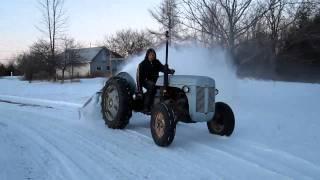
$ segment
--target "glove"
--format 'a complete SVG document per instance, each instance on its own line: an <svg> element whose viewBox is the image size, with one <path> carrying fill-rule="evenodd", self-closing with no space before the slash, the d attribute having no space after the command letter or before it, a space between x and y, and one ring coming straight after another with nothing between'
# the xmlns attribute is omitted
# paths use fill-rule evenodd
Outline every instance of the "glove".
<svg viewBox="0 0 320 180"><path fill-rule="evenodd" d="M173 75L175 72L175 70L174 69L170 69L169 71L170 72L168 73Z"/></svg>

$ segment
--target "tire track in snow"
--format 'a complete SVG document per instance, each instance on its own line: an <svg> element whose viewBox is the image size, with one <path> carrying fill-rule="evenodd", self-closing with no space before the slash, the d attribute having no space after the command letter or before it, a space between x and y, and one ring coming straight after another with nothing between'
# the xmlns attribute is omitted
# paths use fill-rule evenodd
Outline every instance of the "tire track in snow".
<svg viewBox="0 0 320 180"><path fill-rule="evenodd" d="M142 140L139 140L139 138L136 138L140 141L138 142L145 142L145 140L148 140L148 143L146 144L153 145L154 145L152 138L147 135L143 133L140 133L140 132L128 129L124 131L126 135L127 134L129 133L130 138L131 137L140 137L138 136L142 137L140 139ZM269 169L260 164L258 164L254 161L252 161L252 162L244 158L242 159L243 161L247 160L249 164L250 162L255 166L261 166L261 168L265 168L267 171L271 169ZM148 129L143 127L144 131L148 131ZM207 146L203 146L201 147L208 148L210 149L211 148ZM238 160L241 160L241 158L238 158ZM277 174L276 170L274 173L276 173ZM229 154L233 155L232 153ZM271 172L273 172L272 169ZM279 172L278 175L280 175ZM214 151L216 151L215 149ZM222 150L221 152L223 152Z"/></svg>
<svg viewBox="0 0 320 180"><path fill-rule="evenodd" d="M282 151L272 149L266 150L267 149L262 147L265 145L254 146L257 149L252 149L253 144L245 143L243 139L241 143L233 141L233 143L228 144L231 146L222 145L221 143L209 144L197 143L197 140L190 136L189 130L188 134L183 132L183 136L191 143L196 144L196 146L201 146L209 150L214 151L220 151L220 153L226 153L226 155L252 164L255 166L265 169L269 172L282 176L285 178L290 179L299 177L299 179L313 179L313 177L317 177L320 175L320 171L319 167L305 160ZM128 130L135 134L141 134L142 137L147 137L147 139L152 141L152 138L147 136L146 133L147 128L141 128L141 127L134 130ZM191 127L187 125L183 125L183 130ZM250 152L250 154L244 154L240 152ZM237 148L233 148L235 144ZM269 162L271 158L273 161Z"/></svg>
<svg viewBox="0 0 320 180"><path fill-rule="evenodd" d="M61 149L60 145L72 144L73 147L80 147L81 143L89 145L83 147L94 147L90 152L85 149L87 148L81 148L81 152L85 154L90 160L97 159L111 160L112 164L104 163L92 164L92 167L99 169L99 167L107 166L111 166L112 169L119 168L120 173L110 172L117 179L126 175L127 175L127 179L137 178L138 177L142 178L161 179L175 176L178 178L179 176L189 174L191 179L192 178L202 177L206 179L209 177L216 179L223 179L211 171L204 170L200 167L195 165L188 167L183 167L187 164L190 164L189 160L185 160L185 157L172 158L172 153L178 154L172 150L160 149L152 142L148 143L144 139L140 141L136 141L136 137L130 133L122 131L116 131L99 126L93 128L103 129L103 132L99 131L92 133L96 138L89 135L88 138L79 137L75 135L75 130L81 136L85 136L83 129L79 129L72 127L67 123L60 124L61 120L57 121L46 114L39 114L36 119L28 119L27 115L31 117L33 113L40 113L32 108L23 108L26 114L25 118L19 120L19 122L34 130L39 134L40 138L49 138L45 141L58 145ZM100 145L101 141L96 140L107 137L109 140L104 142L104 146ZM58 156L67 156L71 154L64 152L60 152L64 154L53 154L53 157ZM75 139L80 139L81 142L79 146ZM108 171L104 171L102 176L100 178L105 176ZM94 170L91 174L93 176L94 172L102 174ZM96 144L88 143L93 140ZM74 163L82 166L78 161ZM45 143L44 147L51 146ZM116 153L109 154L107 153L114 151ZM168 167L169 160L172 165ZM149 169L148 172L144 171L145 168ZM127 146L131 149L122 148ZM36 111L34 112L28 113L28 111ZM62 144L56 142L59 142L63 141ZM69 159L67 162L72 163ZM71 129L67 129L68 125ZM136 172L140 172L137 176ZM192 172L197 170L197 173ZM140 164L141 169L138 168ZM109 139L116 138L110 141L111 140ZM121 137L118 140L117 137ZM148 167L149 164L152 167ZM74 157L73 154L70 156ZM40 119L44 121L39 121Z"/></svg>
<svg viewBox="0 0 320 180"><path fill-rule="evenodd" d="M126 167L127 163L121 160L118 160L122 158L117 154L117 152L113 150L110 150L112 149L106 150L107 149L101 147L101 144L96 143L92 143L87 137L83 135L75 129L76 130L71 130L73 135L73 136L77 136L76 139L81 139L81 143L85 143L85 144L96 148L87 148L87 146L83 146L82 148L83 148L81 152L85 153L88 157L90 157L95 160L94 161L93 163L95 164L100 161L105 159L106 156L112 159L112 164L115 164L112 169L116 169L115 167L119 166L122 167ZM117 169L118 174L123 174L120 176L124 176L123 172L125 172L136 176L133 171L131 173L130 169L126 168L121 168L123 169ZM106 165L106 164L110 164L110 161L105 161L98 167L102 167ZM53 132L54 136L52 137L57 137L61 136L61 134ZM109 144L108 144L110 149L110 145L114 147L115 148L120 148L113 143ZM79 142L74 142L73 140L65 139L68 140L68 143L77 143ZM64 132L67 132L68 130L67 128L59 127L60 129L64 129ZM130 154L127 150L120 150L120 152L124 152ZM105 173L105 170L102 170L100 174ZM125 178L130 180L130 177ZM115 174L114 172L110 172L110 173Z"/></svg>
<svg viewBox="0 0 320 180"><path fill-rule="evenodd" d="M0 127L3 128L7 128L8 126L6 123L0 122Z"/></svg>
<svg viewBox="0 0 320 180"><path fill-rule="evenodd" d="M237 141L233 140L232 143L228 143L228 146L218 142L207 144L201 143L204 145L214 149L220 149L224 152L227 152L243 159L254 163L260 166L283 175L293 178L299 177L299 179L313 179L313 177L320 177L320 168L312 163L301 158L282 151L276 149L272 149L262 144L250 142L243 140L239 140ZM193 142L198 142L195 138L184 132L184 136L185 136ZM194 132L198 132L198 129L184 124L183 126L186 128L191 128L195 130ZM281 166L281 168L278 167Z"/></svg>
<svg viewBox="0 0 320 180"><path fill-rule="evenodd" d="M78 108L82 107L82 104L66 102L64 101L59 101L49 100L34 98L29 98L17 96L7 95L0 95L0 100L4 102L11 102L15 104L24 104L32 106L41 106L53 108L54 107L67 107Z"/></svg>
<svg viewBox="0 0 320 180"><path fill-rule="evenodd" d="M199 179L199 177L204 177L201 179L224 179L224 175L220 173L215 172L213 173L212 169L207 169L194 163L195 158L191 160L180 154L181 151L175 151L178 149L174 147L174 152L172 149L162 148L154 144L152 138L147 135L142 134L129 128L122 130L114 130L104 127L106 131L112 131L111 133L121 134L127 137L126 140L134 138L134 141L129 141L130 148L143 145L145 147L143 151L145 151L145 149L149 149L153 150L157 153L161 153L161 156L154 157L150 156L149 158L146 154L142 154L141 158L148 159L152 162L158 161L159 157L165 161L156 164L166 167L166 164L168 164L167 160L170 160L170 164L177 166L168 178L172 178L172 174L190 174L191 179ZM120 139L119 140L115 139L112 143L118 143ZM168 149L170 154L167 153ZM137 146L131 146L135 144ZM179 172L183 170L185 172ZM103 120L101 118L101 123ZM122 147L126 145L121 145ZM165 153L162 153L163 150ZM189 173L192 172L192 174Z"/></svg>
<svg viewBox="0 0 320 180"><path fill-rule="evenodd" d="M115 167L119 166L122 167L126 167L126 162L119 160L120 158L117 153L111 150L107 151L97 144L91 142L87 138L80 134L72 130L72 134L68 129L64 129L61 133L55 131L50 133L53 135L49 137L50 141L55 142L61 144L61 139L64 138L65 144L62 145L65 146L69 144L73 144L73 146L81 147L81 152L79 152L76 159L80 159L85 160L86 164L90 163L96 168L91 172L87 172L88 176L93 179L100 179L104 177L95 176L98 175L105 174L107 169L103 169L103 166L113 164L112 169L117 171L109 172L111 174L119 174L126 179L130 179L131 178L122 172L125 172L133 176L137 176L134 172L130 172L130 169L124 168L120 169ZM71 140L69 137L71 136L64 137L65 132L67 132L73 136ZM105 160L105 157L111 158L108 161ZM73 156L75 156L76 152L73 152ZM74 138L79 141L74 141L73 137ZM62 130L64 128L58 127ZM95 148L89 148L93 146Z"/></svg>
<svg viewBox="0 0 320 180"><path fill-rule="evenodd" d="M219 155L232 157L228 159L233 159L237 161L242 161L242 167L245 163L246 165L247 166L251 166L258 167L264 171L270 174L281 177L281 179L290 179L290 178L285 176L285 175L275 172L269 169L247 160L239 158L231 154L226 153L217 149L213 149L203 144L195 143L197 145L192 147L197 147L201 146L206 149L210 151L214 151L213 155L218 153ZM134 128L134 130L129 129L123 130L129 132L135 136L139 136L144 139L150 141L154 144L152 138L145 134L150 134L150 129L147 128L135 127L131 124L132 128ZM181 152L182 152L189 155L185 156L189 156L193 154L188 154L189 152L182 148L183 149L179 149L181 154ZM226 177L234 179L238 179L238 177L234 177L230 175ZM197 149L193 151L196 152L201 152L201 154L203 150L199 149ZM209 162L205 161L200 163L204 164L203 165L204 168L207 163ZM219 158L218 155L216 159L212 159L212 162L215 162ZM190 140L188 136L186 136L188 140L192 141L192 137ZM220 170L221 169L225 168L222 166L220 166ZM194 160L199 162L199 158ZM173 143L169 148L174 145L175 141ZM224 174L224 175L229 173L227 172L222 174ZM209 155L208 154L207 158L211 156ZM222 161L225 158L221 158ZM194 145L194 142L190 142L193 143ZM190 131L187 132L190 133ZM213 168L214 169L217 167Z"/></svg>
<svg viewBox="0 0 320 180"><path fill-rule="evenodd" d="M24 103L12 101L4 100L0 99L0 103L4 103L13 104L21 106L26 106L37 107L52 108L54 108L50 106L36 105L37 104Z"/></svg>
<svg viewBox="0 0 320 180"><path fill-rule="evenodd" d="M30 177L30 173L26 171L27 167L24 164L23 154L23 150L24 146L15 142L19 140L20 139L19 134L12 132L14 131L16 132L14 128L12 126L8 127L8 123L4 123L2 119L0 119L0 124L5 124L5 128L1 129L0 130L0 145L2 152L0 155L0 179L21 179L28 178Z"/></svg>
<svg viewBox="0 0 320 180"><path fill-rule="evenodd" d="M35 129L30 129L30 127L24 126L19 125L14 123L11 123L11 125L20 130L24 135L30 139L30 141L36 144L43 150L50 153L50 158L48 159L54 159L58 161L59 165L56 164L63 173L64 174L62 178L63 179L77 179L77 178L81 173L81 169L75 164L71 161L68 158L59 148L54 145L40 134L36 131L33 130ZM33 156L32 161L41 165L38 167L45 166L45 163L43 163L43 159L38 159L39 156L34 153L40 153L39 151L37 152L25 152L28 153L32 158ZM54 179L56 178L49 177L49 179Z"/></svg>
<svg viewBox="0 0 320 180"><path fill-rule="evenodd" d="M74 139L70 140L68 138L64 137L65 133L62 133L61 129L57 128L57 126L52 122L55 122L54 119L46 117L44 118L42 117L36 120L31 120L25 116L23 118L19 119L20 123L15 122L12 120L9 122L13 122L18 129L22 129L29 138L33 140L33 142L42 148L50 152L51 156L59 161L61 166L63 167L62 170L69 169L69 173L68 177L63 176L62 179L78 179L79 175L82 174L81 177L88 177L84 179L90 179L91 176L81 173L88 171L81 166L80 167L78 162L76 162L68 156L74 154L74 152L65 152L63 148L67 144L74 144ZM28 114L26 110L24 115L28 115L32 117L30 112ZM42 123L39 119L46 119L46 122ZM32 123L29 126L30 121L34 121L37 123ZM9 115L6 119L10 119ZM37 156L33 159L37 160ZM105 173L106 172L100 173L100 175ZM56 180L56 177L51 178ZM73 171L77 171L74 174ZM99 179L102 177L97 178L95 179ZM53 130L49 129L53 128ZM67 130L63 131L66 132Z"/></svg>
<svg viewBox="0 0 320 180"><path fill-rule="evenodd" d="M243 168L244 166L247 167L243 170L248 172L246 173L250 173L252 169L257 168L258 168L265 173L257 174L254 176L257 177L260 175L261 178L265 177L268 174L269 177L273 177L273 178L277 177L277 179L291 179L291 178L285 175L272 170L258 164L252 161L238 157L234 154L229 153L223 151L219 149L212 148L204 144L198 143L197 142L192 140L192 138L187 137L184 139L188 139L188 141L192 141L190 144L194 144L194 146L189 146L193 148L194 148L191 152L186 150L182 148L178 148L179 152L180 155L185 153L185 156L189 157L193 155L192 153L202 153L200 154L206 153L207 155L205 160L199 159L194 159L190 161L193 163L197 162L201 164L202 164L202 169L207 168L206 165L207 165L209 160L211 160L211 162L216 162L216 164L213 164L210 168L210 170L215 169L219 169L222 171L226 168L226 164L224 161L227 159L231 162L234 162L229 164L234 164L236 163L241 165L237 166ZM136 130L124 130L128 132L129 132L146 140L152 141L152 143L154 143L151 137L147 136L146 133L147 128L136 128ZM227 172L221 174L227 175L227 179L239 179L239 177L237 176L233 176ZM174 145L174 141L173 143L169 148ZM205 153L202 149L206 149ZM143 132L140 131L142 130ZM201 147L203 148L198 148ZM210 152L212 153L207 153ZM225 165L220 165L223 164Z"/></svg>
<svg viewBox="0 0 320 180"><path fill-rule="evenodd" d="M278 177L275 179L293 179L293 177L290 177L285 174L278 172L265 166L254 161L252 161L246 158L241 157L243 156L239 156L236 154L232 153L229 151L225 151L224 149L212 148L212 147L205 144L198 143L194 142L191 143L198 145L196 146L200 147L199 146L204 148L213 153L217 153L222 154L227 157L231 159L233 159L238 162L242 162L244 164L252 164L250 165L254 168L251 168L255 170L259 169L263 171L267 172L267 174L271 174L271 176L273 176ZM261 178L263 177L262 175Z"/></svg>
<svg viewBox="0 0 320 180"><path fill-rule="evenodd" d="M150 146L145 148L154 148L158 151L167 151L171 154L161 154L161 159L166 159L170 160L170 164L177 164L177 168L179 168L175 170L182 169L180 168L185 169L185 170L188 175L191 171L194 176L196 177L189 179L225 179L226 175L216 171L212 171L212 169L207 169L206 166L200 165L202 164L196 163L199 161L198 157L194 157L193 158L194 154L187 154L182 148L178 147L174 147L172 146L168 148L159 147L154 143L152 138L142 133L133 130L129 130L127 129L122 132L131 137L134 136L140 142L148 145ZM165 165L169 162L164 162ZM159 156L156 157L159 158ZM191 177L193 176L188 176Z"/></svg>
<svg viewBox="0 0 320 180"><path fill-rule="evenodd" d="M128 151L132 151L135 152L140 151L150 148L150 152L153 154L152 150L155 150L155 152L161 153L161 148L159 150L159 147L154 144L152 139L146 136L141 137L141 134L137 133L136 135L132 135L132 132L127 133L127 130L116 130L108 129L107 127L103 127L105 132L106 131L112 134L116 134L118 135L125 136L125 139L130 141L123 142L121 143L121 139L111 139L111 142L108 143L108 146L115 144L118 145L118 148L125 147L123 146L129 145L131 149L123 149L125 150L119 152L121 152L121 154L128 154ZM167 160L171 159L170 160L170 164L176 164L177 168L176 168L171 170L174 170L170 173L162 175L164 177L168 176L167 178L171 178L167 175L172 175L176 173L177 173L178 168L179 168L181 172L180 166L181 167L182 167L186 164L191 163L183 157L177 156L173 156L176 158L172 159L172 156L170 156L172 152L171 151L170 154L166 153L161 154L161 158L162 157L160 161L158 160L154 161L155 156L147 156L147 153L134 153L139 156L137 159L137 163L139 160L145 159L145 163L152 162L156 162L156 166L160 166L157 168L153 170L155 170L159 171L158 168L163 169L167 167ZM193 172L197 170L194 165L193 167L183 168L186 169L183 173L184 174L192 172L195 178L201 177L201 174L205 172L202 167L198 167L198 173L199 172L201 173L199 174ZM211 175L206 176L208 177L214 177L214 179L222 179L221 177L214 175L211 171L206 172ZM151 173L156 173L156 171L151 171ZM150 141L146 141L147 138ZM143 149L140 149L142 145ZM189 177L192 177L191 173ZM121 144L119 144L120 141ZM156 157L159 158L159 156Z"/></svg>
<svg viewBox="0 0 320 180"><path fill-rule="evenodd" d="M57 129L57 126L50 122L51 118L46 122L46 126L37 121L37 128L36 128L25 123L23 127L19 126L17 127L24 130L29 137L37 144L46 149L51 153L53 157L57 158L64 169L69 169L69 177L63 177L63 179L78 179L79 175L82 174L81 177L87 177L84 179L100 179L104 177L92 178L95 177L95 173L88 173L88 170L83 167L77 162L73 159L76 155L87 162L90 162L89 156L97 153L95 152L91 151L91 154L86 153L87 157L83 156L87 151L81 151L81 153L73 152L69 151L65 152L68 148L64 148L68 145L77 143L74 139L69 139L70 136L64 136L68 129L66 129L63 131L57 131L62 129ZM101 169L99 175L105 175L106 171ZM48 124L50 126L49 128L55 127L53 132L48 129ZM95 168L94 172L101 167L98 166L93 166ZM24 117L23 121L29 122L31 121ZM118 168L117 172L122 172L124 171ZM88 150L85 145L84 147L78 146L84 149ZM110 154L109 158L110 157L114 157L114 154ZM92 165L96 164L92 161ZM122 173L122 177L126 175ZM77 171L73 173L74 169ZM125 178L129 180L129 177ZM109 173L114 173L113 171ZM72 155L72 157L68 156Z"/></svg>
<svg viewBox="0 0 320 180"><path fill-rule="evenodd" d="M70 139L67 137L62 136L61 133L52 133L51 131L50 136L45 137L48 142L52 142L53 145L57 146L59 145L59 149L63 155L67 157L72 163L76 165L81 172L85 175L86 179L100 179L99 175L106 173L102 167L103 166L97 166L95 162L99 162L100 158L94 158L97 156L92 156L96 153L100 152L96 152L97 148L95 148L95 153L86 146L76 146L80 148L82 148L77 150L74 149L70 150L66 150L69 149L68 145L73 144L73 146L76 144L80 144L84 141L78 142L73 139ZM94 167L94 169L87 169L83 166L81 165L82 163L87 165L88 167L88 164L95 165L90 167ZM37 132L42 135L40 136L46 136L41 132ZM109 152L110 157L115 154L110 153ZM121 172L118 168L117 170L116 168L117 172ZM81 163L79 163L79 160L84 161ZM115 172L111 172L109 173L113 173ZM103 153L106 154L108 153Z"/></svg>
<svg viewBox="0 0 320 180"><path fill-rule="evenodd" d="M213 153L219 153L215 151L221 151L223 153L227 152L227 154L231 155L230 160L232 156L238 158L238 161L248 161L247 163L253 162L251 166L257 166L265 169L275 173L279 175L284 175L288 177L294 177L309 178L307 175L305 176L299 172L295 172L295 167L293 164L292 168L286 166L289 164L283 163L283 170L281 167L280 172L274 170L273 165L279 166L279 162L272 163L268 163L267 165L263 162L264 158L258 158L261 157L265 157L269 158L270 156L261 153L261 152L268 151L274 154L279 154L273 159L278 160L279 156L284 156L288 159L294 160L298 164L307 166L304 171L308 169L318 169L317 166L305 160L283 152L275 150L269 150L265 148L259 148L263 145L255 145L258 150L253 151L253 149L249 149L246 147L254 147L254 144L248 143L241 143L236 145L242 148L239 150L246 150L250 152L256 152L251 155L244 155L240 153L235 149L233 150L228 146L223 146L220 144L214 145L212 148L212 144L194 143L198 141L192 137L194 136L186 135L187 138L190 144L195 144L197 145L192 147L196 152L201 151L201 148L195 148L196 146L200 146L204 149ZM146 128L137 128L134 130L128 129L123 131L119 131L122 133L117 133L132 138L133 137L138 139L139 143L148 141L147 142L142 145L150 146L154 145L153 141L151 137L147 135L146 130L150 135L150 129ZM178 148L179 153L183 153L186 155L195 155L188 151ZM201 161L194 159L201 164L206 165L205 161ZM111 143L107 144L109 147L118 141L114 141ZM191 159L187 159L188 163L185 164L192 163ZM219 177L222 177L226 174L222 173ZM200 166L198 166L199 170L204 169ZM185 125L185 127L189 128L192 126ZM171 155L164 158L171 158ZM186 128L183 128L184 132L186 131ZM121 146L124 144L119 144L117 145ZM87 144L90 141L86 140ZM85 139L81 136L83 141ZM217 160L212 158L211 158L211 160ZM81 132L77 134L81 135ZM234 177L231 176L231 178L236 178ZM180 160L181 155L179 155Z"/></svg>
<svg viewBox="0 0 320 180"><path fill-rule="evenodd" d="M240 142L234 142L235 146L240 148L246 152L251 152L249 153L243 153L239 152L236 148L232 147L228 147L220 143L213 145L241 157L255 162L263 166L273 170L280 173L285 174L288 176L300 179L312 179L315 177L320 177L320 168L312 163L301 158L286 152L275 149L271 149L262 144L257 145L256 143L252 143L241 140Z"/></svg>
<svg viewBox="0 0 320 180"><path fill-rule="evenodd" d="M132 136L132 133L134 133L134 131L128 133L127 130L117 130L105 129L108 131L114 131L110 133L114 133L126 136L126 138L130 139L134 138L136 140L134 141L129 141L129 144L131 149L129 151L133 150L135 153L137 148L134 150L131 148L143 145L144 146L149 146L148 148L159 150L159 147L155 146L152 140L146 136L141 137L141 134L137 133L136 135ZM168 162L165 161L169 159L170 159L170 164L177 164L179 168L183 166L184 165L186 160L179 157L180 156L175 156L175 159L172 159L168 154L164 154L161 156L163 156L162 160L155 165L162 167L163 169L163 165L165 167ZM138 156L137 160L145 159L147 163L153 160L155 158L146 156L146 154L141 154L133 153ZM168 176L167 178L171 178L167 175L173 175L172 173L177 173L177 169L172 169L175 170L171 173L161 175L163 176L158 179L164 179L162 178ZM189 173L192 171L194 171L198 169L194 167L191 167L186 169L184 173ZM120 139L115 139L109 144L108 142L108 147L114 144L118 144L119 140ZM211 174L210 177L214 177L214 179L222 179L222 178L212 174L212 172L206 172ZM123 150L125 151L120 151L122 155L123 154L128 154L128 149ZM156 167L155 171L151 171L151 173L156 173L156 171L159 171L158 167L157 169ZM203 168L199 167L199 172L203 172ZM193 178L197 178L202 176L201 175L197 175ZM145 141L146 139L151 140L149 141ZM122 146L123 148L123 145L119 145L119 147ZM136 146L131 146L134 145Z"/></svg>

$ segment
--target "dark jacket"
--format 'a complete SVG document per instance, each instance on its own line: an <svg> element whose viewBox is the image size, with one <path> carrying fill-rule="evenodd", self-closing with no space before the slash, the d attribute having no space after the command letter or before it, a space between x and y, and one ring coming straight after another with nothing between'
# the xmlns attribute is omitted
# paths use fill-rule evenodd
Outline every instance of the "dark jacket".
<svg viewBox="0 0 320 180"><path fill-rule="evenodd" d="M137 81L138 91L142 91L143 84L148 80L154 82L155 84L159 76L159 72L164 72L165 70L165 66L157 59L153 60L152 62L146 59L139 64L137 71Z"/></svg>

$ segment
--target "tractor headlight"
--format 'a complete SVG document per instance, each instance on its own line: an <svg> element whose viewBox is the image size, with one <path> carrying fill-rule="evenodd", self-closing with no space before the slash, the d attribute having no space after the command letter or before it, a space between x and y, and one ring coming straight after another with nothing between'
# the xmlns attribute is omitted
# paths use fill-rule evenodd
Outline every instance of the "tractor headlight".
<svg viewBox="0 0 320 180"><path fill-rule="evenodd" d="M190 92L190 88L187 86L183 86L182 90L186 93Z"/></svg>

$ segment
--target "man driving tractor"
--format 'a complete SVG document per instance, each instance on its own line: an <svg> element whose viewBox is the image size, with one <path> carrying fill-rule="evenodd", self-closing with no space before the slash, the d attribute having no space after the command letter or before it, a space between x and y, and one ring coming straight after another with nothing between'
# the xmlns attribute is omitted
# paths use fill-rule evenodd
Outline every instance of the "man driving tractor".
<svg viewBox="0 0 320 180"><path fill-rule="evenodd" d="M137 84L137 95L140 99L141 98L143 93L142 88L144 87L147 91L144 98L144 105L143 112L150 112L150 107L156 91L155 85L157 80L159 76L159 72L163 72L163 73L168 69L168 74L174 74L175 70L167 68L156 58L156 53L154 49L151 48L147 50L144 60L139 64L137 71L137 78L136 76Z"/></svg>
<svg viewBox="0 0 320 180"><path fill-rule="evenodd" d="M137 69L136 79L137 84L128 72L121 72L108 80L102 90L101 99L101 110L103 118L108 127L114 129L124 129L128 124L133 112L140 112L151 115L150 120L150 128L152 137L155 143L160 146L165 147L169 146L172 142L175 136L176 126L178 122L189 123L202 122L206 122L210 133L222 136L230 136L233 132L235 124L235 118L231 107L225 103L215 101L218 91L216 88L214 79L207 76L185 75L168 76L168 74L172 74L176 71L168 68L168 38L166 44L166 62L164 66L156 57L156 53L153 49L149 49L146 53L144 60L140 63ZM159 71L164 73L164 77L159 77ZM147 89L147 93L143 94L143 87ZM168 32L166 32L166 38L168 36Z"/></svg>

